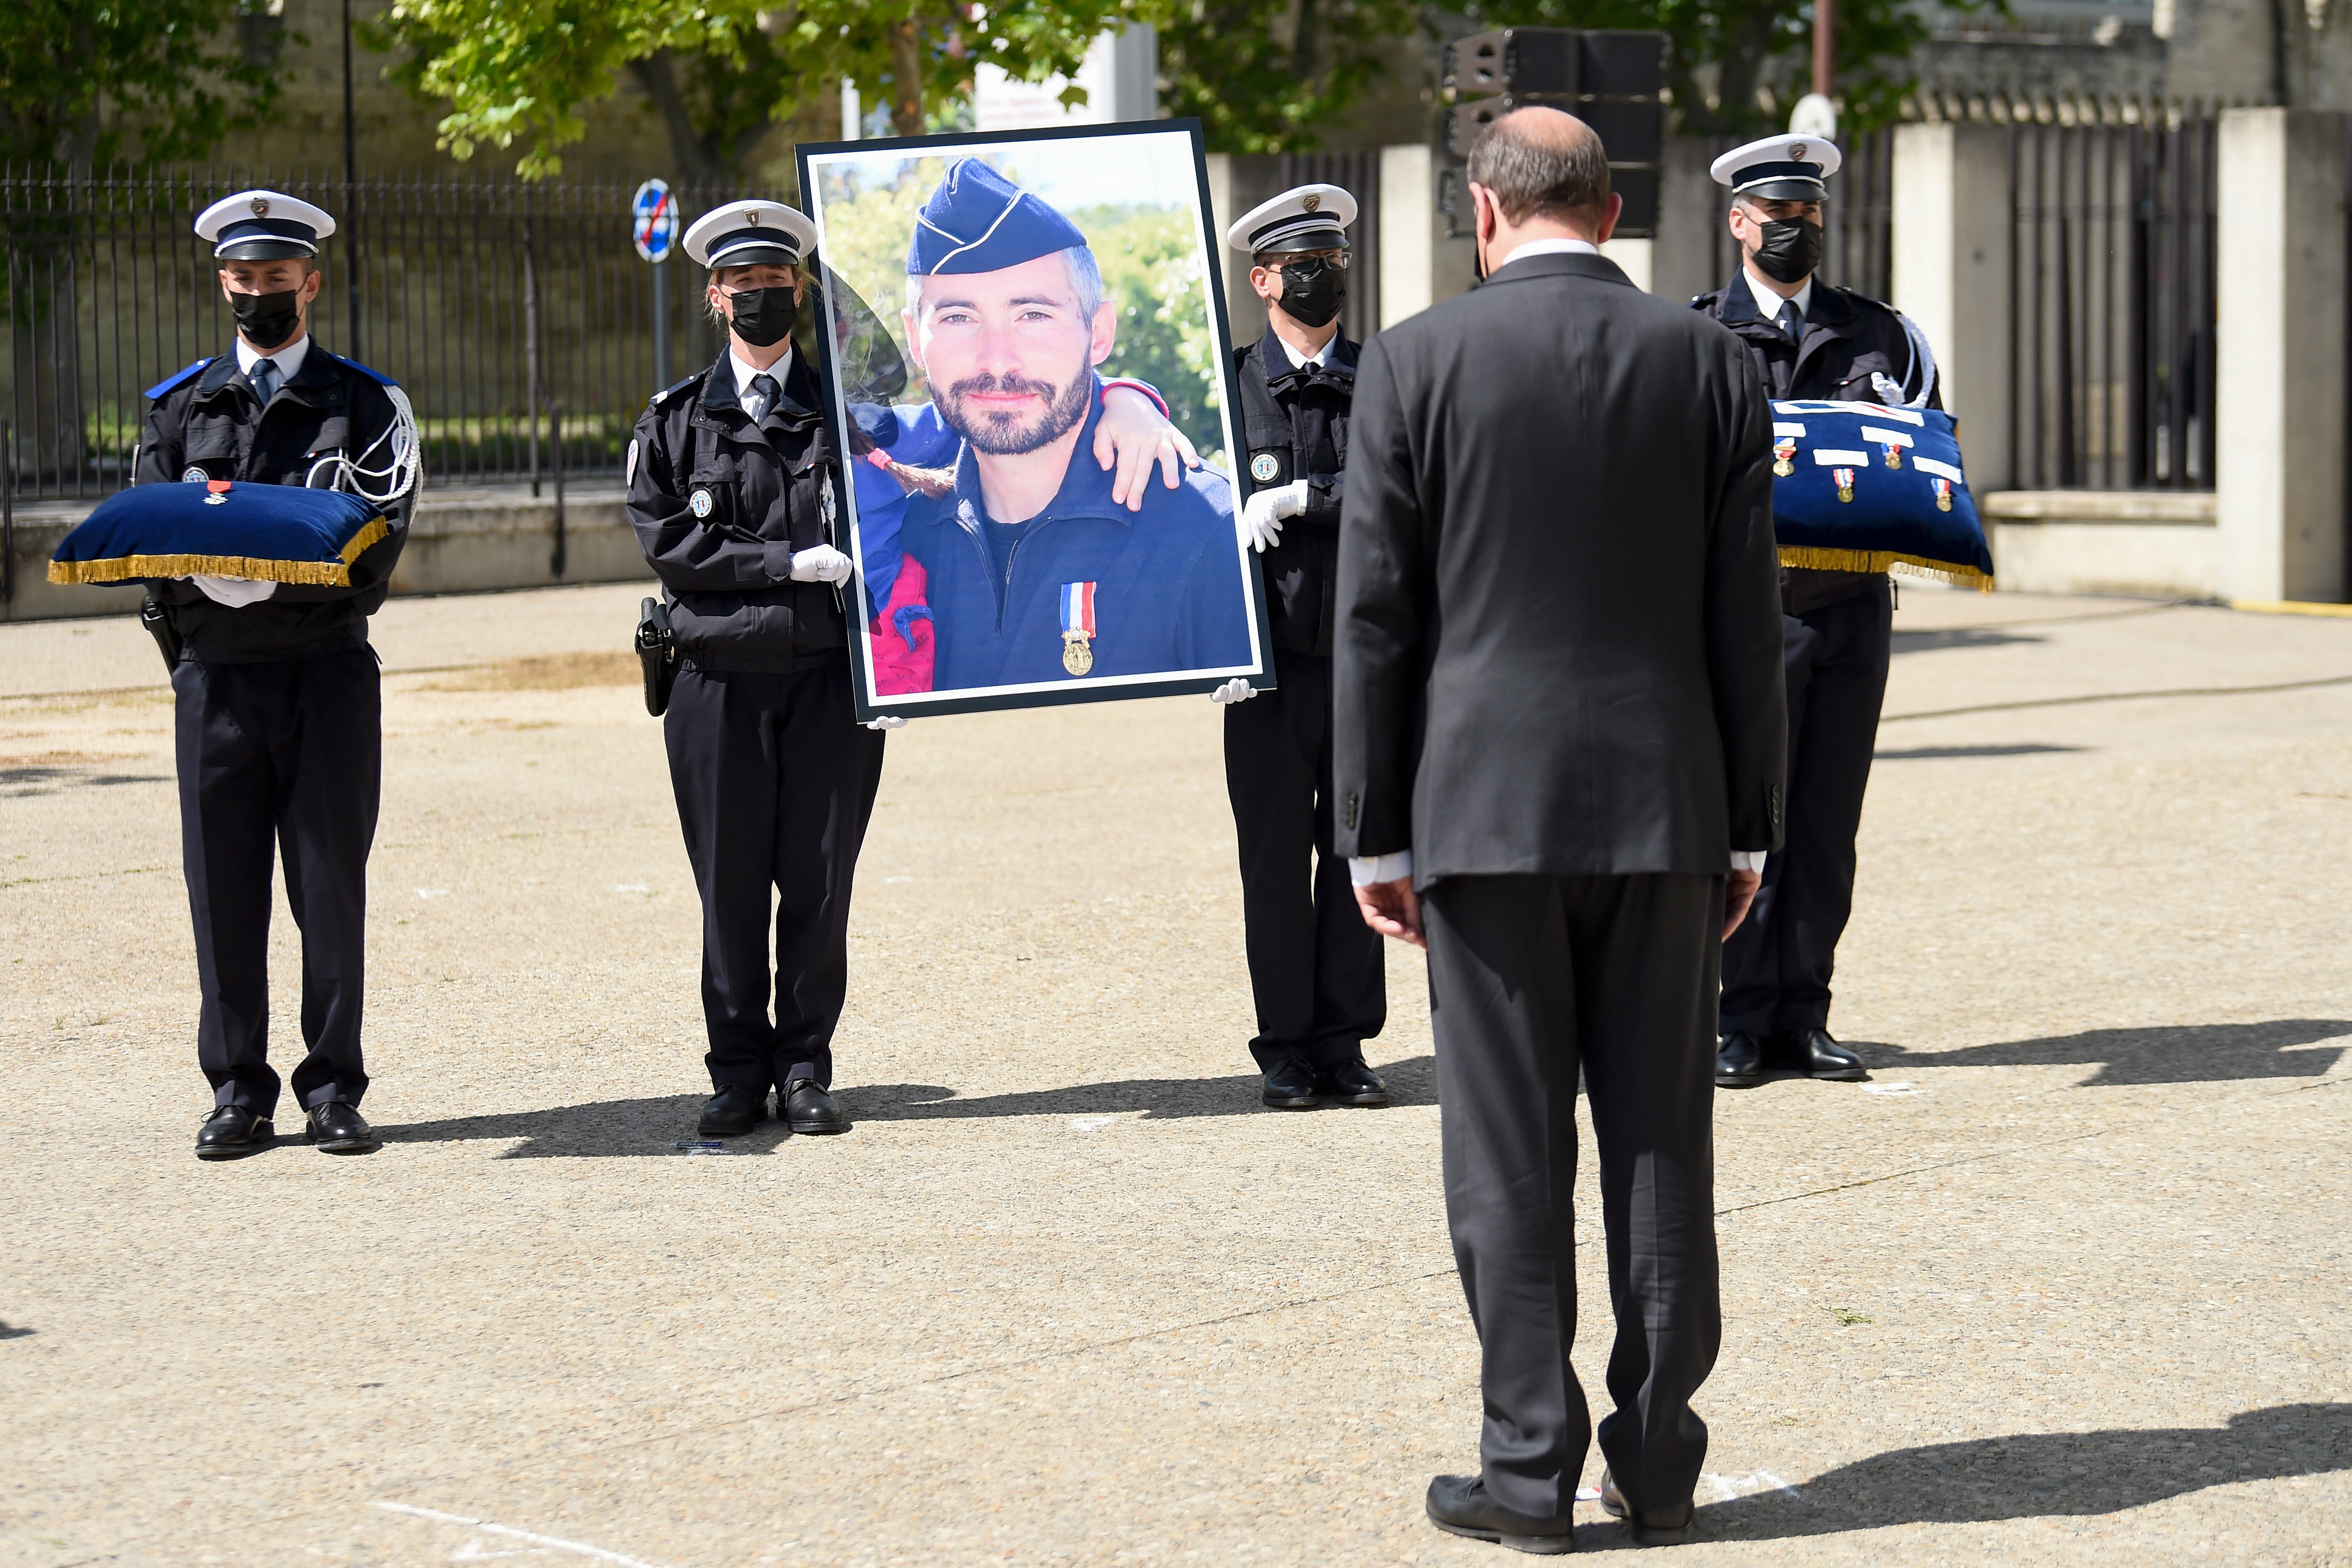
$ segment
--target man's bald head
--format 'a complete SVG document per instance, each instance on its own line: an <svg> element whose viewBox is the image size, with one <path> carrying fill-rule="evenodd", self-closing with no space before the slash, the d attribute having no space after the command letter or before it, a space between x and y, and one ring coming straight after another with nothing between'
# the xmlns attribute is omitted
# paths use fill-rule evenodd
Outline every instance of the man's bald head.
<svg viewBox="0 0 2352 1568"><path fill-rule="evenodd" d="M1468 162L1467 180L1490 190L1506 221L1517 226L1538 216L1587 226L1600 218L1607 206L1610 191L1607 156L1600 138L1586 123L1560 110L1546 107L1526 107L1512 111L1491 123L1473 144Z"/></svg>

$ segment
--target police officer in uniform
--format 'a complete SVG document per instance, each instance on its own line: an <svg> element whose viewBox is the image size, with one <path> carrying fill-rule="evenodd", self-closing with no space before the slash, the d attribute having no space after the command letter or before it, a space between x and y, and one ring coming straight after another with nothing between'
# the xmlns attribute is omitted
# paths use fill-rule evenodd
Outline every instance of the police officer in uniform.
<svg viewBox="0 0 2352 1568"><path fill-rule="evenodd" d="M1773 1069L1849 1082L1867 1076L1859 1059L1827 1031L1834 949L1851 911L1857 834L1891 656L1892 584L1884 574L1782 567L1780 572L1790 733L1785 847L1769 859L1750 915L1726 945L1717 1082L1723 1087L1753 1087ZM1790 134L1763 139L1726 153L1712 164L1713 178L1733 191L1728 225L1741 249L1741 267L1726 287L1691 301L1744 341L1769 398L1850 400L1941 407L1936 369L1924 335L1890 306L1817 279L1826 180L1841 164L1839 149L1821 138Z"/></svg>
<svg viewBox="0 0 2352 1568"><path fill-rule="evenodd" d="M1262 555L1277 686L1259 693L1235 680L1214 694L1225 704L1225 759L1244 888L1246 951L1259 1028L1250 1047L1264 1074L1263 1103L1280 1109L1314 1109L1324 1097L1345 1106L1387 1105L1385 1084L1362 1058L1362 1041L1379 1034L1386 1019L1381 942L1357 909L1346 859L1333 852L1332 710L1333 605L1349 417L1358 351L1338 330L1357 202L1337 185L1308 184L1286 192L1242 216L1228 231L1229 246L1250 256L1252 286L1267 305L1270 326L1258 342L1235 353L1246 460L1241 528Z"/></svg>
<svg viewBox="0 0 2352 1568"><path fill-rule="evenodd" d="M381 374L328 352L309 334L322 280L315 258L335 220L312 204L260 189L220 200L197 217L194 233L211 245L237 327L233 351L195 363L157 386L134 466L134 483L228 481L338 488L363 495L382 507L390 531L350 563L348 586L188 577L150 583L150 612L174 662L175 744L184 852L199 974L198 1055L216 1103L197 1134L198 1158L236 1158L270 1139L281 1080L268 1062L268 948L273 847L285 866L288 901L301 933L303 1058L291 1076L308 1141L328 1152L364 1152L377 1141L358 1110L368 1083L362 1047L367 862L378 815L381 767L379 669L368 639L368 618L384 602L419 479L415 428L404 395Z"/></svg>
<svg viewBox="0 0 2352 1568"><path fill-rule="evenodd" d="M774 1114L795 1132L840 1133L847 1124L831 1095L832 1040L846 994L846 931L854 870L878 786L887 719L862 728L854 716L843 586L852 568L836 538L841 458L824 418L817 376L791 342L815 228L803 214L782 203L749 199L719 207L688 228L685 249L709 271L708 306L728 327L728 351L709 368L656 395L638 423L627 460L627 508L647 561L663 584L680 663L665 716L665 741L684 837L703 908L702 993L713 1090L698 1124L703 1137L740 1136L766 1119L768 1090L776 1090Z"/></svg>

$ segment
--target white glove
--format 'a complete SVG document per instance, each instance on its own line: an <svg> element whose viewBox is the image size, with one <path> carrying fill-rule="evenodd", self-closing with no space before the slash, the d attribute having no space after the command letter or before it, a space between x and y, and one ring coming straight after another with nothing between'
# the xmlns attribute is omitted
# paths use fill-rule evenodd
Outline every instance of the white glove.
<svg viewBox="0 0 2352 1568"><path fill-rule="evenodd" d="M863 727L874 731L888 731L903 729L908 721L905 717L886 715L866 722Z"/></svg>
<svg viewBox="0 0 2352 1568"><path fill-rule="evenodd" d="M820 582L837 584L846 580L851 574L851 563L847 554L829 545L819 545L795 553L792 558L790 574L792 580L801 582Z"/></svg>
<svg viewBox="0 0 2352 1568"><path fill-rule="evenodd" d="M1244 679L1236 677L1215 689L1210 693L1211 700L1216 705L1228 705L1246 700L1256 695L1256 689Z"/></svg>
<svg viewBox="0 0 2352 1568"><path fill-rule="evenodd" d="M226 607L242 607L268 599L279 585L274 581L252 581L225 577L198 575L186 579L209 599Z"/></svg>
<svg viewBox="0 0 2352 1568"><path fill-rule="evenodd" d="M1308 495L1308 483L1302 479L1276 488L1256 490L1246 500L1240 517L1240 531L1244 541L1261 552L1278 542L1282 520L1298 516L1306 510Z"/></svg>

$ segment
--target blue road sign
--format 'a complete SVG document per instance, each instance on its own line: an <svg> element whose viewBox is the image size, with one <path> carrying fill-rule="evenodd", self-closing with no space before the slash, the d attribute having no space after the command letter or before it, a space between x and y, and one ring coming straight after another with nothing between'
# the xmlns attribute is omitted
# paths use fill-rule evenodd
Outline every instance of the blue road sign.
<svg viewBox="0 0 2352 1568"><path fill-rule="evenodd" d="M632 200L632 237L638 254L649 262L666 261L676 245L680 226L675 200L667 184L659 179L648 179L638 187Z"/></svg>

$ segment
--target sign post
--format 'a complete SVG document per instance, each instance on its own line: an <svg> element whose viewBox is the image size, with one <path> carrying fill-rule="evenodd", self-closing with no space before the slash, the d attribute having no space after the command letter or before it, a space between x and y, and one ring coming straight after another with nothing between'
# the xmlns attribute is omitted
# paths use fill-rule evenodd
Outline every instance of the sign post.
<svg viewBox="0 0 2352 1568"><path fill-rule="evenodd" d="M632 200L632 238L638 254L652 265L653 289L653 349L655 390L669 385L668 366L669 297L667 264L678 238L679 224L676 202L666 182L649 178L638 187Z"/></svg>

